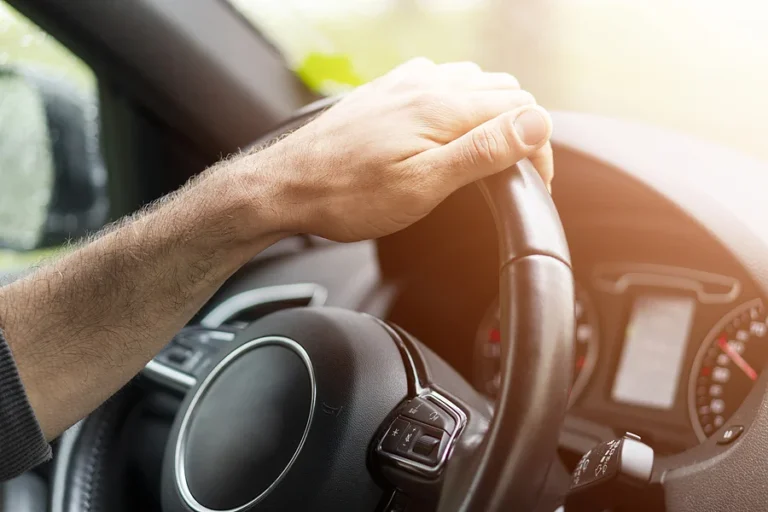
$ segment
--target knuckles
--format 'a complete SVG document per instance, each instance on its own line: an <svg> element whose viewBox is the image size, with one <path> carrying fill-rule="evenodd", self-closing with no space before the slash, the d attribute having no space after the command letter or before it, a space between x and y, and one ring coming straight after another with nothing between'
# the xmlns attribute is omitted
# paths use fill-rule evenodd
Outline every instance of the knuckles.
<svg viewBox="0 0 768 512"><path fill-rule="evenodd" d="M506 139L503 135L494 130L482 126L470 132L468 148L468 158L470 165L484 167L491 165L509 150L509 146Z"/></svg>

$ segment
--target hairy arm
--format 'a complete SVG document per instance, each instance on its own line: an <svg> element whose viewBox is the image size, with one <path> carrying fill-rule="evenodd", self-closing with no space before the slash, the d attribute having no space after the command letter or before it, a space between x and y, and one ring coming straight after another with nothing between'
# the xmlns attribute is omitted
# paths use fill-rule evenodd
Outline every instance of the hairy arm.
<svg viewBox="0 0 768 512"><path fill-rule="evenodd" d="M256 173L242 172L242 167L228 163L210 171L181 190L133 217L119 223L67 255L49 263L22 279L0 289L0 324L10 345L32 406L47 438L51 439L92 410L135 375L194 314L228 277L253 255L277 240L281 235L269 230L269 216L263 213L268 205L254 201L254 197L270 198L270 194L257 192L263 186L254 178Z"/></svg>
<svg viewBox="0 0 768 512"><path fill-rule="evenodd" d="M71 253L0 290L0 325L10 346L32 406L48 440L89 413L136 374L194 314L231 274L262 249L291 233L310 233L343 242L381 237L402 229L423 217L458 188L502 170L529 156L548 186L553 176L549 116L510 74L485 73L472 63L437 64L419 58L358 89L313 121L265 150L225 160L158 204L114 226Z"/></svg>

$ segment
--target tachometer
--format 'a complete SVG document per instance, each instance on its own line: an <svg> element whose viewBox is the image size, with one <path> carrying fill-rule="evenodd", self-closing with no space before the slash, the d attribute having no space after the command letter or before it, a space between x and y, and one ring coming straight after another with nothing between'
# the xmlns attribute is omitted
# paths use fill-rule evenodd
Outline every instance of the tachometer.
<svg viewBox="0 0 768 512"><path fill-rule="evenodd" d="M576 286L575 308L576 319L575 328L575 350L573 380L570 400L572 404L588 382L597 360L599 344L598 339L597 317L589 297L581 287ZM500 358L501 352L500 315L498 299L488 309L480 324L476 337L474 371L475 385L478 390L491 397L495 397L500 387Z"/></svg>
<svg viewBox="0 0 768 512"><path fill-rule="evenodd" d="M723 317L709 333L702 344L695 358L689 384L689 410L693 427L702 442L724 425L746 397L768 361L768 321L761 299L756 299L738 307Z"/></svg>

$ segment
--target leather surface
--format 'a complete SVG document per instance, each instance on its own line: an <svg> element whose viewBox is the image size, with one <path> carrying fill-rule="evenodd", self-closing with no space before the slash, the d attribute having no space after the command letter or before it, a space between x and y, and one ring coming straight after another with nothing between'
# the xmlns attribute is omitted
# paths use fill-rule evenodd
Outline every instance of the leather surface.
<svg viewBox="0 0 768 512"><path fill-rule="evenodd" d="M487 433L476 448L465 442L458 445L446 477L446 483L440 503L440 510L483 511L508 510L534 510L537 506L552 462L556 456L559 433L567 406L573 359L574 285L567 242L554 204L532 165L525 161L512 168L482 182L480 186L494 217L499 243L502 353L501 358L502 381L493 419Z"/></svg>
<svg viewBox="0 0 768 512"><path fill-rule="evenodd" d="M448 469L440 510L485 511L510 510L528 511L536 509L551 463L555 459L559 433L567 405L571 371L573 324L573 281L570 268L561 261L549 256L536 255L520 258L502 269L500 289L502 313L502 339L511 339L515 342L502 348L502 378L501 393L496 402L494 416L489 429L476 451L460 454L460 444Z"/></svg>
<svg viewBox="0 0 768 512"><path fill-rule="evenodd" d="M768 248L768 233L765 221L767 203L760 194L744 194L744 183L750 183L750 190L757 190L768 181L768 173L764 164L734 152L676 134L623 122L578 114L555 113L553 145L569 149L605 163L618 174L642 184L670 201L703 226L737 257L764 291L768 291L768 275L764 261ZM762 433L768 430L768 404L758 396L758 404L750 411L758 416L738 443L717 453L716 460L709 460L711 453L696 451L686 459L695 468L670 472L667 501L672 510L764 510L764 476L768 470L768 460L763 455L768 448ZM317 113L310 112L294 123L294 128ZM693 473L701 473L702 478L695 483ZM690 172L681 172L680 168L689 168ZM637 140L647 141L638 145Z"/></svg>
<svg viewBox="0 0 768 512"><path fill-rule="evenodd" d="M502 300L503 379L502 390L488 434L484 436L485 422L471 422L472 430L457 445L445 478L446 484L440 500L440 510L465 510L490 511L513 507L517 510L534 510L537 504L556 450L559 431L566 410L572 367L573 305L574 284L570 266L570 254L561 222L550 196L532 165L526 159L513 168L484 180L479 185L494 218L498 237L501 268L500 293ZM296 129L333 104L336 99L330 98L307 107L265 139Z"/></svg>
<svg viewBox="0 0 768 512"><path fill-rule="evenodd" d="M239 333L231 348L264 336L281 336L294 340L306 350L312 363L317 387L316 403L308 436L294 464L277 486L256 506L254 510L374 510L384 493L368 472L367 459L369 445L377 430L390 412L407 396L406 372L399 351L386 330L374 318L351 311L328 307L285 310L265 317ZM166 512L187 512L176 486L174 464L176 441L182 417L197 388L192 388L178 414L166 449L163 474L163 507ZM212 466L211 471L223 470Z"/></svg>
<svg viewBox="0 0 768 512"><path fill-rule="evenodd" d="M499 246L500 264L502 268L511 261L525 256L539 254L548 255L570 265L570 254L561 222L557 211L533 165L527 160L523 160L512 169L492 176L478 183L494 218Z"/></svg>
<svg viewBox="0 0 768 512"><path fill-rule="evenodd" d="M79 428L74 430L76 437L70 457L66 460L58 461L55 469L52 510L63 512L121 512L126 510L124 506L125 501L122 497L125 467L119 448L120 436L127 417L140 397L140 390L130 384L106 402L87 418L83 422Z"/></svg>
<svg viewBox="0 0 768 512"><path fill-rule="evenodd" d="M502 391L496 405L496 413L484 437L485 423L481 421L456 447L454 457L447 469L439 510L492 511L506 509L533 510L536 506L557 446L558 433L566 409L572 364L573 312L573 285L568 248L560 221L550 197L532 166L526 162L491 178L480 185L496 221L502 266L500 280L502 303L503 374ZM398 350L382 327L373 320L350 311L308 308L280 312L266 317L241 333L233 347L261 336L278 335L294 339L306 349L316 367L318 391L315 420L304 448L281 484L258 505L258 510L367 510L375 508L383 493L369 475L366 465L367 446L383 420L407 394L407 379ZM188 511L181 500L175 480L175 448L180 422L196 388L192 389L182 406L165 452L163 475L163 508L169 512ZM300 126L332 103L332 99L309 107L277 130L276 135Z"/></svg>

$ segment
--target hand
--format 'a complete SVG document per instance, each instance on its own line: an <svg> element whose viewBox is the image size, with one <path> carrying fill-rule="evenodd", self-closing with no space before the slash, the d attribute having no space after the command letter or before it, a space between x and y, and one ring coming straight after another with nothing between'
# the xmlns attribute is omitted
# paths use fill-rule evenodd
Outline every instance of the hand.
<svg viewBox="0 0 768 512"><path fill-rule="evenodd" d="M516 79L509 74L484 72L472 62L437 65L426 59L414 59L372 82L357 89L316 119L264 151L261 157L280 164L271 166L270 179L282 182L273 207L278 213L279 231L309 233L339 241L352 241L380 237L400 230L425 216L445 198L462 186L508 168L523 158L530 157L548 187L553 176L552 157L550 144L551 121L546 111L537 105L533 96L520 88Z"/></svg>

